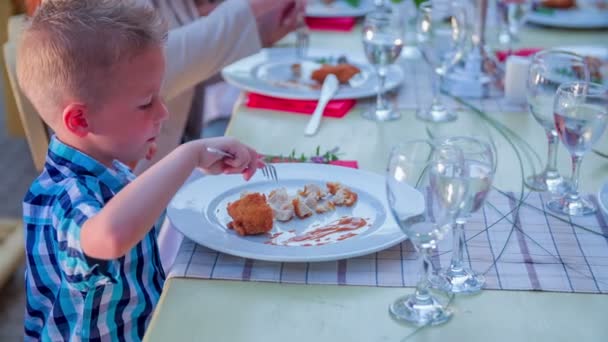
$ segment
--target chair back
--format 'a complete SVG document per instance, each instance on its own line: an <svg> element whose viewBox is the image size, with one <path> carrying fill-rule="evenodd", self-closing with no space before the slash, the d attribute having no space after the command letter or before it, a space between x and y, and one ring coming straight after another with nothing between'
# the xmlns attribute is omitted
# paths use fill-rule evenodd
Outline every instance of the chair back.
<svg viewBox="0 0 608 342"><path fill-rule="evenodd" d="M18 24L14 21L23 21L23 16L15 16L10 19L9 40L4 44L3 49L6 70L7 70L9 81L16 103L19 116L26 135L27 140L34 165L39 172L43 169L49 144L50 134L49 136L48 128L36 111L31 103L24 95L18 85L16 71L17 44L21 31Z"/></svg>

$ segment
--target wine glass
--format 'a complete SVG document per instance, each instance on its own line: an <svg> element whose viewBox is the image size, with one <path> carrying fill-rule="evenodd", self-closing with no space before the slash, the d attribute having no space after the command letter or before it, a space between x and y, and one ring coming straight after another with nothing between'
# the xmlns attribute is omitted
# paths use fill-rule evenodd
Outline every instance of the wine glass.
<svg viewBox="0 0 608 342"><path fill-rule="evenodd" d="M384 90L384 85L389 67L400 55L403 45L403 33L402 22L389 11L381 10L376 10L367 15L364 20L362 40L366 56L370 63L374 66L378 81L378 88L376 106L363 113L364 118L376 121L383 121L394 120L400 118L400 114L395 110L390 102L386 101L383 96Z"/></svg>
<svg viewBox="0 0 608 342"><path fill-rule="evenodd" d="M455 1L428 1L421 4L419 8L417 27L417 33L418 47L426 61L433 70L433 99L430 107L417 110L417 118L432 122L442 122L455 120L457 117L455 113L447 109L439 97L439 86L440 78L446 75L449 69L462 58L466 42L466 12L463 4Z"/></svg>
<svg viewBox="0 0 608 342"><path fill-rule="evenodd" d="M501 20L501 29L499 40L507 45L508 54L511 55L513 43L519 41L518 37L519 29L526 19L526 17L532 7L532 0L499 0L497 4Z"/></svg>
<svg viewBox="0 0 608 342"><path fill-rule="evenodd" d="M590 201L582 196L578 192L580 166L583 157L601 137L606 128L608 121L608 87L599 84L583 82L573 82L560 85L557 91L554 103L554 114L555 126L561 141L571 155L572 163L572 174L571 183L563 197L549 201L547 205L550 209L556 212L573 216L580 216L592 214L596 211L595 205Z"/></svg>
<svg viewBox="0 0 608 342"><path fill-rule="evenodd" d="M573 53L557 50L545 50L535 54L528 69L527 88L527 98L529 110L535 119L545 130L548 141L548 154L546 168L540 173L527 177L525 183L529 188L539 191L548 191L559 194L564 192L563 179L556 168L557 158L558 136L553 116L553 104L556 91L561 84L573 81L589 81L589 71L583 57Z"/></svg>
<svg viewBox="0 0 608 342"><path fill-rule="evenodd" d="M430 259L430 253L449 230L466 196L467 184L464 177L462 153L458 149L448 146L437 148L428 140L414 140L395 146L392 150L389 159L387 177L387 198L391 212L398 224L421 255L422 262L421 275L414 294L399 298L389 306L389 311L394 319L420 325L434 325L443 323L450 319L451 313L440 299L431 293L430 280L432 269Z"/></svg>
<svg viewBox="0 0 608 342"><path fill-rule="evenodd" d="M455 136L440 140L441 144L457 147L462 152L464 160L464 172L469 181L469 191L453 228L453 247L450 265L439 273L450 283L450 291L454 293L465 293L472 294L480 291L485 282L485 277L465 265L463 255L465 240L464 228L469 216L481 208L491 188L496 168L496 153L491 139L481 136Z"/></svg>

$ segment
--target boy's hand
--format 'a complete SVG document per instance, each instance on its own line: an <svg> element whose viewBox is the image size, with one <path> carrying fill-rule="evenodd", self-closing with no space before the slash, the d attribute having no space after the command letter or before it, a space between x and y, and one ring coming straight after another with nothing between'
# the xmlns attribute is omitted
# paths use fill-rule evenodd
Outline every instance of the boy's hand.
<svg viewBox="0 0 608 342"><path fill-rule="evenodd" d="M199 158L198 167L202 168L206 173L213 174L217 174L224 173L229 174L242 173L245 180L249 180L255 173L257 169L265 165L261 160L261 156L252 148L239 142L238 140L230 137L219 137L221 138L204 139L192 142L198 144ZM207 147L212 147L226 152L234 156L234 158L225 157L207 151Z"/></svg>

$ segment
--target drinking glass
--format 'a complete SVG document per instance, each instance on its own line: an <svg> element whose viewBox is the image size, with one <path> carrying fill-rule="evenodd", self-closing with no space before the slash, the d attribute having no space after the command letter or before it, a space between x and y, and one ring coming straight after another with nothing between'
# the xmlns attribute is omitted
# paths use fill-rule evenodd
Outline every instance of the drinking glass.
<svg viewBox="0 0 608 342"><path fill-rule="evenodd" d="M597 210L592 202L580 195L578 191L580 167L583 157L601 137L606 128L608 121L608 87L599 84L583 82L573 82L560 85L557 91L554 104L554 114L555 126L561 141L571 155L572 163L572 172L571 183L563 197L549 201L547 205L550 209L556 212L573 216L580 216L592 214Z"/></svg>
<svg viewBox="0 0 608 342"><path fill-rule="evenodd" d="M403 45L403 26L401 21L389 11L381 9L372 12L366 16L364 21L362 38L365 54L370 63L374 66L378 81L378 85L376 106L364 112L363 117L370 120L379 121L383 121L394 120L400 118L400 114L393 107L391 103L385 100L383 96L386 77L389 67L400 55Z"/></svg>
<svg viewBox="0 0 608 342"><path fill-rule="evenodd" d="M558 134L554 123L553 112L553 104L556 91L561 84L576 81L589 82L589 71L583 57L573 53L557 50L545 50L535 54L528 69L527 88L527 98L529 110L535 119L545 130L548 141L548 154L546 168L540 173L527 177L525 183L529 188L539 191L548 191L559 194L564 192L563 178L559 173L556 166L557 160Z"/></svg>
<svg viewBox="0 0 608 342"><path fill-rule="evenodd" d="M524 22L528 13L532 7L532 0L498 0L497 7L501 21L501 31L499 35L500 42L506 44L508 49L508 53L511 54L513 43L519 41L518 37L519 29Z"/></svg>
<svg viewBox="0 0 608 342"><path fill-rule="evenodd" d="M441 324L450 319L451 313L440 299L431 292L430 281L432 270L430 259L430 253L449 230L466 196L467 184L464 177L462 153L458 149L449 146L437 148L428 140L414 140L395 146L392 150L389 159L386 184L389 207L397 223L421 255L422 262L421 275L414 294L399 298L389 306L389 311L394 319L412 323L420 326Z"/></svg>
<svg viewBox="0 0 608 342"><path fill-rule="evenodd" d="M469 187L467 195L453 228L453 247L450 265L439 273L450 283L450 291L454 293L465 293L472 294L480 291L485 282L485 277L465 265L463 255L465 240L464 228L469 216L481 208L491 188L496 168L496 154L492 141L482 136L456 136L440 140L441 144L457 147L463 153L465 176L468 180Z"/></svg>
<svg viewBox="0 0 608 342"><path fill-rule="evenodd" d="M457 119L456 114L445 107L439 96L439 85L441 77L445 76L449 69L462 58L466 42L466 18L465 7L461 2L451 1L428 1L420 4L417 25L417 35L418 47L427 63L432 69L433 99L429 108L422 108L417 111L417 118L432 122L443 122Z"/></svg>

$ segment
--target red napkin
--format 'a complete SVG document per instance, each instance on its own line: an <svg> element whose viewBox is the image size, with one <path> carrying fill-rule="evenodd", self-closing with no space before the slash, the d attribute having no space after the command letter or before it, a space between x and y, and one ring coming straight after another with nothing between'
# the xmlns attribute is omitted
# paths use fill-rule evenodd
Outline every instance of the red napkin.
<svg viewBox="0 0 608 342"><path fill-rule="evenodd" d="M334 165L358 169L358 162L355 160L335 160L337 161L333 161L329 162L329 164Z"/></svg>
<svg viewBox="0 0 608 342"><path fill-rule="evenodd" d="M356 23L356 19L352 17L322 17L324 18L316 17L306 17L305 21L308 27L312 30L318 30L341 31L351 31Z"/></svg>
<svg viewBox="0 0 608 342"><path fill-rule="evenodd" d="M511 55L513 55L523 57L527 57L532 55L542 50L541 48L524 48L518 50L512 51ZM501 62L505 62L508 56L509 56L508 51L504 50L501 50L496 52L497 59Z"/></svg>
<svg viewBox="0 0 608 342"><path fill-rule="evenodd" d="M248 93L246 105L251 108L257 108L274 110L291 112L309 115L313 113L318 101L312 100L298 100L277 98L253 93ZM356 101L352 99L348 99L344 100L333 100L329 101L322 116L327 117L340 118L344 117L347 113L356 103Z"/></svg>

